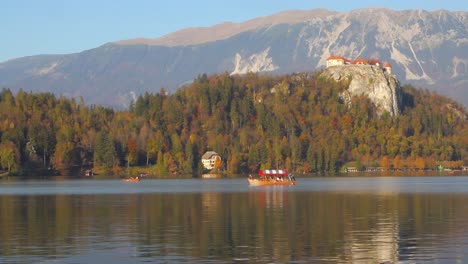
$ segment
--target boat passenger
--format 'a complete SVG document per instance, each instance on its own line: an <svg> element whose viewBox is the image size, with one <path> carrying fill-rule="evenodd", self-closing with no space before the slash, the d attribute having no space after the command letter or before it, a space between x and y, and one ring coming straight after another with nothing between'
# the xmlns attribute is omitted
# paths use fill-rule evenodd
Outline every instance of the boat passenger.
<svg viewBox="0 0 468 264"><path fill-rule="evenodd" d="M290 181L295 181L295 176L294 175L290 173L288 176L289 176Z"/></svg>

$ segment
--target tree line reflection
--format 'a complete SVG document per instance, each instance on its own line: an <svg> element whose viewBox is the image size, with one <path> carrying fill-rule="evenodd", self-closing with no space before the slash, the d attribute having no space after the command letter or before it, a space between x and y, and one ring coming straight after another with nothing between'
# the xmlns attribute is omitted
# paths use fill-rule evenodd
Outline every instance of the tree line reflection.
<svg viewBox="0 0 468 264"><path fill-rule="evenodd" d="M435 254L445 254L437 248L456 246L455 240L467 240L466 225L468 197L458 194L406 194L384 195L360 193L326 192L288 192L279 189L241 193L206 193L98 195L86 195L0 196L0 256L64 256L83 253L97 247L113 247L122 242L135 246L137 255L151 259L171 255L181 255L196 259L213 259L221 262L241 258L263 262L277 261L281 262L327 260L335 262L364 262L413 260Z"/></svg>

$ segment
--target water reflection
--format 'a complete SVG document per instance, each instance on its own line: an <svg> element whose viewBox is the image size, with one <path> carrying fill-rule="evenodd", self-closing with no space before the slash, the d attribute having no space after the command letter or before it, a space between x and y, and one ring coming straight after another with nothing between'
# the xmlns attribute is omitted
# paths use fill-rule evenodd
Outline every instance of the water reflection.
<svg viewBox="0 0 468 264"><path fill-rule="evenodd" d="M0 195L0 263L32 262L57 262L73 263L106 262L122 263L135 262L212 263L252 262L263 263L370 263L407 261L412 262L432 261L441 263L468 262L468 225L465 220L468 216L468 195L464 193L420 192L399 192L397 183L387 190L379 181L372 184L379 187L373 191L337 191L337 186L323 187L311 191L304 187L273 187L250 189L244 181L234 182L212 181L210 188L198 188L194 191L180 191L172 193L167 190L174 182L157 182L165 192L149 192L121 193L118 186L116 193L106 191L99 194L59 194L29 194L25 191L19 195ZM353 179L348 185L360 185ZM41 188L50 188L45 182Z"/></svg>
<svg viewBox="0 0 468 264"><path fill-rule="evenodd" d="M385 199L381 196L375 199L376 205L376 210L375 214L366 218L354 218L352 222L348 223L345 227L344 239L345 243L344 247L346 259L354 263L366 263L378 261L394 263L398 261L399 231L397 210L388 210ZM367 221L364 228L356 225L357 221Z"/></svg>

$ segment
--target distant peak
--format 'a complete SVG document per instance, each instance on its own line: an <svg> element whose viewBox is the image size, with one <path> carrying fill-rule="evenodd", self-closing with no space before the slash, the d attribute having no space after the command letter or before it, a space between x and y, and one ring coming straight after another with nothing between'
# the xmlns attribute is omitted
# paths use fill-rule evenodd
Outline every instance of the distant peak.
<svg viewBox="0 0 468 264"><path fill-rule="evenodd" d="M268 16L259 17L241 23L227 22L223 22L210 27L194 27L182 29L158 38L153 39L149 38L140 38L118 41L115 44L124 45L134 45L139 44L169 46L182 46L206 43L213 41L226 39L233 36L246 31L253 30L279 24L294 24L304 22L314 18L324 18L331 15L337 14L340 12L325 10L327 9L315 9L311 10L293 10L285 11Z"/></svg>

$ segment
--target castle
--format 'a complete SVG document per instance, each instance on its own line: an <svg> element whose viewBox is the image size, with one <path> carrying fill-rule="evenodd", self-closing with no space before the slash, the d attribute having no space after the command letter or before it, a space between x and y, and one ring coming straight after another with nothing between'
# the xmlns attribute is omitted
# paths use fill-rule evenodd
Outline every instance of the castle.
<svg viewBox="0 0 468 264"><path fill-rule="evenodd" d="M383 67L380 65L383 65L379 60L375 59L367 59L365 60L360 57L353 61L350 60L346 58L339 56L330 56L326 61L326 67L346 65L352 64L353 65L368 65L380 67L386 72L390 74L392 74L392 68L391 64L387 62Z"/></svg>

